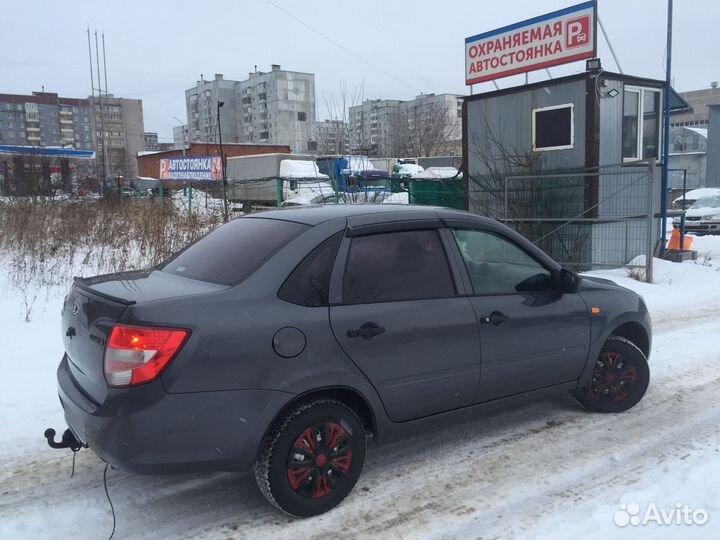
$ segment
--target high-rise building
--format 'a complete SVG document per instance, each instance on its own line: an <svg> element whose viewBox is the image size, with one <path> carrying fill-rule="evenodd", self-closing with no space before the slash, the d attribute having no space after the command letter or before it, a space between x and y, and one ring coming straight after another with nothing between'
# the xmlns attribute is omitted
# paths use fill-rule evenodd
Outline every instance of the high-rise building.
<svg viewBox="0 0 720 540"><path fill-rule="evenodd" d="M350 129L350 148L353 153L384 157L414 157L452 153L462 139L462 96L451 94L422 94L411 100L406 101L382 99L368 100L349 109Z"/></svg>
<svg viewBox="0 0 720 540"><path fill-rule="evenodd" d="M187 117L188 141L218 143L220 134L218 130L218 110L223 141L228 142L240 142L237 121L236 87L238 81L224 79L222 74L215 74L214 79L197 81L196 86L185 91ZM224 104L218 109L218 103Z"/></svg>
<svg viewBox="0 0 720 540"><path fill-rule="evenodd" d="M105 175L110 179L120 176L127 178L137 176L137 164L136 157L137 153L144 150L145 143L142 101L138 99L119 98L109 94L101 97L95 96L90 98L90 102L94 107L95 145L99 168L101 177ZM107 150L103 153L103 142ZM105 159L108 167L103 168Z"/></svg>
<svg viewBox="0 0 720 540"><path fill-rule="evenodd" d="M161 148L159 147L158 134L155 132L144 132L144 150L149 151L157 151Z"/></svg>
<svg viewBox="0 0 720 540"><path fill-rule="evenodd" d="M261 143L289 145L293 152L307 152L311 143L315 116L315 87L313 74L282 70L280 65L273 65L270 72L255 71L250 73L247 80L237 81L224 79L222 74L216 74L213 80L197 82L196 86L185 91L188 123L188 141L219 143L218 110L223 142ZM218 103L224 104L218 109Z"/></svg>
<svg viewBox="0 0 720 540"><path fill-rule="evenodd" d="M237 85L237 102L240 109L238 120L241 142L254 142L289 145L292 151L298 153L307 152L312 138L313 124L315 120L315 89L314 74L282 70L280 65L272 65L270 72L255 71L249 74L249 78Z"/></svg>
<svg viewBox="0 0 720 540"><path fill-rule="evenodd" d="M188 128L187 124L183 124L178 126L173 127L173 149L183 149L187 144L189 139L188 134Z"/></svg>
<svg viewBox="0 0 720 540"><path fill-rule="evenodd" d="M392 133L398 117L401 100L375 99L373 100L366 100L361 104L349 108L350 138L351 152L355 154L389 157L395 154Z"/></svg>
<svg viewBox="0 0 720 540"><path fill-rule="evenodd" d="M320 154L333 155L341 155L348 154L350 150L350 130L349 123L341 120L331 120L327 119L323 121L315 123L314 142L309 150L314 151Z"/></svg>
<svg viewBox="0 0 720 540"><path fill-rule="evenodd" d="M100 98L96 96L87 99L65 98L49 92L34 92L30 95L0 94L0 144L25 146L62 147L80 150L96 150L99 174L103 178L103 169L108 177L124 176L128 178L137 174L135 154L145 148L142 100L118 98L110 95L102 96L103 115L100 108ZM107 169L103 168L103 141L107 142Z"/></svg>
<svg viewBox="0 0 720 540"><path fill-rule="evenodd" d="M43 92L33 92L31 95L0 94L0 144L23 146L65 147L80 150L89 150L94 148L91 108L89 100L59 97L57 93Z"/></svg>

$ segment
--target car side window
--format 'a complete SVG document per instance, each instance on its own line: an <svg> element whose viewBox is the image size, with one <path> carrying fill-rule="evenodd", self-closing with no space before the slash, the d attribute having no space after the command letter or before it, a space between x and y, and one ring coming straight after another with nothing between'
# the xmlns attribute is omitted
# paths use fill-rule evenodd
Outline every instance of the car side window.
<svg viewBox="0 0 720 540"><path fill-rule="evenodd" d="M343 303L352 304L424 299L448 297L457 294L447 258L437 230L415 230L367 235L352 238L343 279Z"/></svg>
<svg viewBox="0 0 720 540"><path fill-rule="evenodd" d="M278 292L278 296L283 300L296 304L310 307L327 306L328 304L330 278L338 249L345 231L332 236L321 243L309 253L288 277Z"/></svg>
<svg viewBox="0 0 720 540"><path fill-rule="evenodd" d="M456 228L452 231L465 263L475 295L508 294L549 291L554 289L554 281L551 272L513 242L497 234L485 230Z"/></svg>

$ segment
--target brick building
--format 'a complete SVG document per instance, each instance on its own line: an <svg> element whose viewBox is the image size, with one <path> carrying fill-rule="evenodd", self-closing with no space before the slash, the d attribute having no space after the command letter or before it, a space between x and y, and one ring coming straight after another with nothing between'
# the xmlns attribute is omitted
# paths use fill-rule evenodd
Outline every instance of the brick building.
<svg viewBox="0 0 720 540"><path fill-rule="evenodd" d="M160 159L187 156L220 156L220 144L208 143L201 143L191 142L185 152L181 150L172 150L152 153L137 156L138 176L149 178L158 178L160 169ZM290 147L286 145L262 144L229 143L223 145L223 152L227 158L249 155L272 153L290 153Z"/></svg>

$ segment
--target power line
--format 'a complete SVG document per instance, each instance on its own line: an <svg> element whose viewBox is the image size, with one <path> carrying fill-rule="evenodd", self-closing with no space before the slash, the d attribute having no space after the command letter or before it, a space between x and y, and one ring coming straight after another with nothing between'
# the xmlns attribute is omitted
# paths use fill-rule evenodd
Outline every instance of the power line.
<svg viewBox="0 0 720 540"><path fill-rule="evenodd" d="M303 21L271 0L265 0L265 1L297 22L313 32L364 63L370 66L392 79L410 88L418 93L423 93L420 89L392 74L344 46L332 38Z"/></svg>

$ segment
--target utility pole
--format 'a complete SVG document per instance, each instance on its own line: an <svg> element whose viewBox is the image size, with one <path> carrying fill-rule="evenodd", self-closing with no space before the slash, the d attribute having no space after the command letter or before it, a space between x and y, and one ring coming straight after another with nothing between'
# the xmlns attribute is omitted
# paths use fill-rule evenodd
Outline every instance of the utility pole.
<svg viewBox="0 0 720 540"><path fill-rule="evenodd" d="M666 80L664 96L663 139L662 171L661 192L661 236L662 240L661 253L665 253L667 234L666 230L667 222L667 197L669 169L669 164L670 118L670 107L671 85L672 35L673 0L668 0L666 60Z"/></svg>
<svg viewBox="0 0 720 540"><path fill-rule="evenodd" d="M101 133L102 146L103 164L103 194L106 187L108 174L107 159L108 153L106 147L106 142L104 124L104 110L102 92L102 88L99 57L99 51L97 31L95 31L96 58L98 83L98 90L100 109Z"/></svg>
<svg viewBox="0 0 720 540"><path fill-rule="evenodd" d="M91 83L91 103L93 108L92 112L93 118L93 128L96 132L97 130L95 122L95 95L94 76L92 62L92 55L90 31L88 26L87 32L89 60ZM95 163L95 172L98 182L98 188L101 196L105 193L102 184L100 183L99 164L99 160L96 146ZM94 133L94 137L97 141L96 133Z"/></svg>
<svg viewBox="0 0 720 540"><path fill-rule="evenodd" d="M223 150L220 116L220 110L224 103L223 101L217 101L217 125L218 129L220 153L222 169L223 200L224 204L224 221L228 223L228 207L227 190L226 167L226 162Z"/></svg>

